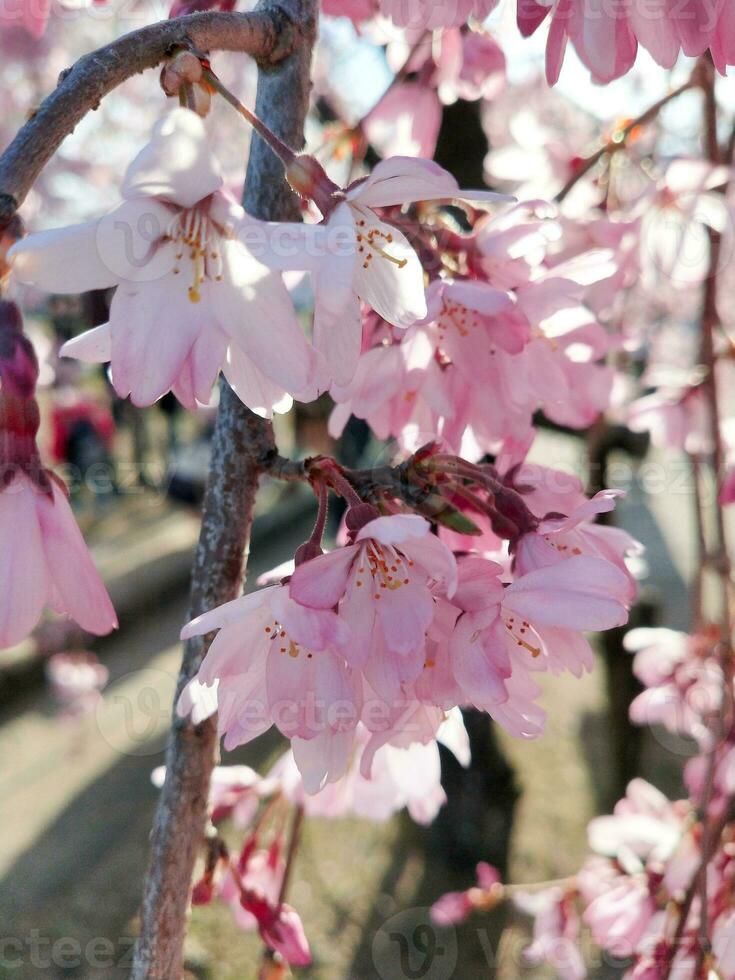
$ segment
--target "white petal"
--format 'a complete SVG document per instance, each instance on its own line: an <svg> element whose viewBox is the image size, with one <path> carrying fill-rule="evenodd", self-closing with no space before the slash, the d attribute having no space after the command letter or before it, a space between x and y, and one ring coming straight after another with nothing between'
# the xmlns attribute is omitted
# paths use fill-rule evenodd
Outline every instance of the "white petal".
<svg viewBox="0 0 735 980"><path fill-rule="evenodd" d="M282 388L266 377L236 345L230 345L222 370L228 382L242 402L256 414L269 419L274 413L284 413L290 410L293 399Z"/></svg>
<svg viewBox="0 0 735 980"><path fill-rule="evenodd" d="M21 282L31 284L50 293L80 293L90 290L107 288L115 284L117 278L101 257L97 242L98 219L84 223L29 235L12 246L8 253L14 277Z"/></svg>
<svg viewBox="0 0 735 980"><path fill-rule="evenodd" d="M417 255L405 235L396 228L378 219L374 212L368 209L354 208L359 233L362 237L364 252L358 254L355 277L355 288L360 297L387 321L398 326L407 326L427 316L423 268Z"/></svg>
<svg viewBox="0 0 735 980"><path fill-rule="evenodd" d="M155 125L149 142L129 166L122 187L122 195L127 198L142 196L163 198L187 209L220 188L223 182L219 166L211 152L205 127L201 118L188 109L177 107L166 114Z"/></svg>
<svg viewBox="0 0 735 980"><path fill-rule="evenodd" d="M280 276L257 261L239 244L230 242L223 248L224 281L213 286L211 293L219 326L254 363L262 373L289 392L299 391L308 385L313 371L314 359L303 331L296 317L292 302Z"/></svg>
<svg viewBox="0 0 735 980"><path fill-rule="evenodd" d="M390 206L425 200L457 199L484 202L509 202L515 199L506 195L485 191L462 191L452 175L432 161L415 158L395 156L378 163L367 180L348 191L347 198L353 204L374 207Z"/></svg>
<svg viewBox="0 0 735 980"><path fill-rule="evenodd" d="M60 356L77 359L87 363L106 363L111 360L112 352L111 327L108 322L81 334L63 344L59 352Z"/></svg>

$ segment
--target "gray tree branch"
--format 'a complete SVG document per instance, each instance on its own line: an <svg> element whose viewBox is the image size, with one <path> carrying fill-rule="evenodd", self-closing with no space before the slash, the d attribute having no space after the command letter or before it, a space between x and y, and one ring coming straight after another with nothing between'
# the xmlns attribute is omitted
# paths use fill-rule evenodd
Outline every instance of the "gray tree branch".
<svg viewBox="0 0 735 980"><path fill-rule="evenodd" d="M299 38L300 23L291 19L289 13L294 7L292 0L278 0L249 13L204 12L164 21L132 32L81 58L61 77L56 88L41 104L0 156L0 228L5 227L17 211L42 170L65 138L88 112L96 108L102 98L128 78L158 65L175 46L191 46L202 52L221 50L238 51L252 56L264 66L274 65L287 56L294 46L303 47L309 38Z"/></svg>

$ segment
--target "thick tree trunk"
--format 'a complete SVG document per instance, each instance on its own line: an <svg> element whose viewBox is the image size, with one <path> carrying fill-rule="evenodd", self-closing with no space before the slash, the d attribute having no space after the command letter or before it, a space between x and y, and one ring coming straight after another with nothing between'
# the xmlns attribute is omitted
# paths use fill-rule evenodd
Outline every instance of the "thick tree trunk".
<svg viewBox="0 0 735 980"><path fill-rule="evenodd" d="M132 974L134 980L174 980L182 975L184 941L192 873L205 826L210 778L215 759L217 742L215 719L196 726L174 714L166 758L167 773L152 831L151 854L141 911L141 925ZM245 570L256 494L265 456L274 449L271 425L248 411L223 381L221 399L212 445L212 459L202 518L202 527L193 571L190 609L192 617L239 594ZM297 34L292 54L275 68L260 68L256 110L265 123L292 147L303 144L303 125L309 99L311 54L316 27L316 0L282 0L278 3L295 25ZM257 136L253 137L243 205L254 216L274 220L298 220L298 202L284 181L282 165ZM208 645L199 638L186 644L176 695L197 671ZM232 126L240 125L233 115Z"/></svg>

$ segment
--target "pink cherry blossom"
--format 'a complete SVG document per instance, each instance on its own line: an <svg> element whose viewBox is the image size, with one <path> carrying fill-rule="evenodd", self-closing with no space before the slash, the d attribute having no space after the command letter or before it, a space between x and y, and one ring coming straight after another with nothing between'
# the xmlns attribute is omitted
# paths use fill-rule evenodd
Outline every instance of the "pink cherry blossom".
<svg viewBox="0 0 735 980"><path fill-rule="evenodd" d="M656 911L656 904L647 880L643 875L622 876L620 882L602 893L589 904L584 914L584 921L590 928L595 942L621 958L632 956L643 937Z"/></svg>
<svg viewBox="0 0 735 980"><path fill-rule="evenodd" d="M431 158L434 154L441 124L442 113L440 101L433 89L415 82L407 82L394 85L380 100L376 106L364 119L362 124L364 135L383 157L400 155Z"/></svg>
<svg viewBox="0 0 735 980"><path fill-rule="evenodd" d="M229 904L239 926L248 931L257 929L264 943L271 949L281 954L287 963L296 966L310 965L311 957L309 945L300 916L293 907L278 899L285 868L278 839L267 849L255 849L255 838L248 838L236 866L227 871L218 884L218 897Z"/></svg>
<svg viewBox="0 0 735 980"><path fill-rule="evenodd" d="M24 473L18 473L0 492L0 539L4 543L0 555L0 649L13 646L25 638L37 624L45 606L76 621L86 631L99 635L108 633L117 626L117 619L108 595L85 544L64 491L52 477L48 492L44 491Z"/></svg>
<svg viewBox="0 0 735 980"><path fill-rule="evenodd" d="M638 725L661 724L671 733L696 739L703 751L712 743L711 721L716 715L722 702L723 692L723 680L722 667L714 653L715 638L707 633L691 636L664 629L651 630L637 629L626 636L625 646L635 653L633 668L636 675L646 687L631 703L629 711L631 720Z"/></svg>
<svg viewBox="0 0 735 980"><path fill-rule="evenodd" d="M304 793L303 782L292 752L285 753L269 773L269 778L280 781L284 792L289 799L304 806L306 815L337 818L352 814L363 819L383 821L405 807L417 823L430 824L447 798L441 785L440 759L437 742L445 743L456 752L464 764L469 764L469 744L459 711L454 710L436 732L436 740L423 744L416 742L404 748L387 744L375 751L369 780L361 771L361 752L371 739L371 733L361 724L357 727L355 744L348 769L338 781L330 783L314 796Z"/></svg>
<svg viewBox="0 0 735 980"><path fill-rule="evenodd" d="M514 903L524 912L534 917L533 942L523 950L523 958L531 965L549 964L561 980L583 980L587 975L582 956L578 946L580 923L572 898L558 886L539 891L518 893L514 898Z"/></svg>
<svg viewBox="0 0 735 980"><path fill-rule="evenodd" d="M335 185L323 208L332 208L324 224L278 226L276 240L269 242L267 261L273 268L310 270L314 279L315 301L313 344L323 356L332 378L338 384L348 384L355 372L361 347L362 329L359 300L363 301L389 323L404 327L424 318L427 313L422 263L407 237L395 224L382 218L381 211L417 202L465 200L483 203L505 201L509 198L487 191L461 191L454 177L432 161L398 156L382 160L367 177L358 179L341 191Z"/></svg>
<svg viewBox="0 0 735 980"><path fill-rule="evenodd" d="M628 579L627 603L633 603L637 590L636 581L626 567L625 558L629 555L639 555L643 547L622 529L592 523L596 515L613 511L617 499L625 495L622 491L604 490L577 506L565 517L550 517L540 523L536 531L524 535L518 540L515 550L515 566L520 575L537 568L555 564L575 555L586 555L598 557L615 564Z"/></svg>
<svg viewBox="0 0 735 980"><path fill-rule="evenodd" d="M123 203L109 215L85 224L33 234L16 244L10 252L15 278L52 292L71 293L116 286L108 322L69 342L62 352L90 362L110 362L116 392L140 405L149 405L171 389L189 409L209 401L217 373L221 368L239 396L254 410L264 415L291 407L287 393L296 394L309 385L314 361L281 279L258 262L234 236L244 213L221 189L223 181L209 147L203 121L191 111L177 107L155 125L151 140L129 167L122 185ZM260 328L265 320L271 325L267 332Z"/></svg>
<svg viewBox="0 0 735 980"><path fill-rule="evenodd" d="M329 610L338 606L352 633L352 640L344 651L352 666L363 671L367 680L378 694L387 698L399 696L403 684L415 681L423 668L425 636L434 616L434 600L430 586L439 582L450 597L456 586L456 564L448 547L431 534L428 522L416 515L395 515L388 517L379 517L362 527L352 544L308 561L297 567L289 585L291 598L313 610Z"/></svg>
<svg viewBox="0 0 735 980"><path fill-rule="evenodd" d="M725 38L729 21L725 15L718 20L719 12L729 6L720 0L711 5L698 0L653 0L647 4L631 3L608 5L597 1L592 5L582 0L553 0L552 4L537 0L518 0L518 21L521 32L526 36L534 33L548 14L551 20L546 49L546 73L549 84L554 84L558 79L568 40L572 42L578 55L590 71L595 82L605 83L626 73L634 63L639 42L662 67L671 68L681 50L689 56L699 56L712 44L720 66L732 56Z"/></svg>
<svg viewBox="0 0 735 980"><path fill-rule="evenodd" d="M539 568L517 579L505 588L499 578L500 567L478 558L466 558L460 564L459 586L453 601L463 610L451 640L452 671L467 700L490 713L503 725L510 719L507 714L496 715L496 706L512 708L511 696L516 691L508 686L509 678L525 679L524 687L528 690L528 672L547 669L557 672L567 669L577 676L593 667L592 653L580 630L609 628L626 622L627 579L615 566L601 559L578 556L552 567Z"/></svg>
<svg viewBox="0 0 735 980"><path fill-rule="evenodd" d="M439 96L444 104L451 104L458 99L473 101L479 99L494 100L502 93L506 85L506 59L501 47L489 32L477 29L465 31L450 29L443 31L435 47L436 75L435 82Z"/></svg>
<svg viewBox="0 0 735 980"><path fill-rule="evenodd" d="M463 921L475 910L485 911L491 908L502 898L503 892L498 871L486 862L479 862L476 868L477 885L462 892L448 892L441 896L432 906L430 912L432 921L439 926L455 925Z"/></svg>
<svg viewBox="0 0 735 980"><path fill-rule="evenodd" d="M181 631L184 639L219 630L197 674L183 693L177 710L186 715L200 703L204 687L209 693L217 682L218 727L228 750L247 742L275 724L284 735L309 740L325 733L352 732L360 715L361 692L353 672L344 658L351 641L348 626L329 609L309 609L291 600L286 586L273 586L229 602L196 618Z"/></svg>

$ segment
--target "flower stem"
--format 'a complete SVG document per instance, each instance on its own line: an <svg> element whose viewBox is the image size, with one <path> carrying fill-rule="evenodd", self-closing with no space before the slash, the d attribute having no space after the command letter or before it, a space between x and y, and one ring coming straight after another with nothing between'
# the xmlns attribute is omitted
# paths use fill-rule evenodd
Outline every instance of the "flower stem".
<svg viewBox="0 0 735 980"><path fill-rule="evenodd" d="M288 145L269 129L257 115L249 109L232 93L222 83L209 67L203 67L203 78L213 88L241 115L246 119L286 167L293 163L296 157L296 153Z"/></svg>

